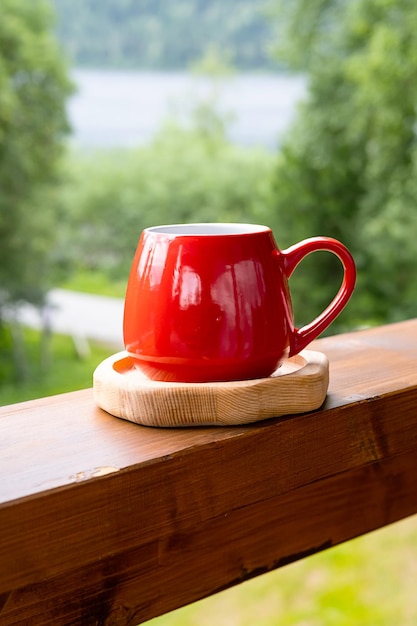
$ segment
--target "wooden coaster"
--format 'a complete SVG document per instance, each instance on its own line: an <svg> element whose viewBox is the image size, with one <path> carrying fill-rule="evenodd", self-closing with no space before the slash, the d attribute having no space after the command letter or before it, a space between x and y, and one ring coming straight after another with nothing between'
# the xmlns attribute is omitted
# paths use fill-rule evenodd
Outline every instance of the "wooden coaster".
<svg viewBox="0 0 417 626"><path fill-rule="evenodd" d="M203 383L180 383L152 381L136 368L133 361L126 352L120 352L106 359L96 368L93 378L94 398L100 407L114 416L147 426L171 427L209 425L240 425L289 414L296 414L311 411L320 407L326 396L329 378L329 366L327 357L319 352L305 350L298 355L288 359L268 378L239 381Z"/></svg>

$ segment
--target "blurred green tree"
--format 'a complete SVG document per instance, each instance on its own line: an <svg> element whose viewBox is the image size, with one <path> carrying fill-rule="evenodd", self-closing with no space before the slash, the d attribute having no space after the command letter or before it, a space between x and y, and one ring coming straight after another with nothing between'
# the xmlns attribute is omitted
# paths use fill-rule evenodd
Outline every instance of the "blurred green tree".
<svg viewBox="0 0 417 626"><path fill-rule="evenodd" d="M281 150L275 181L274 219L282 225L289 242L305 236L324 234L337 237L349 246L355 256L359 271L357 292L341 319L342 324L391 321L417 315L417 287L414 278L417 272L415 240L417 236L417 4L410 0L275 0L280 31L280 55L285 57L291 68L306 72L309 82L309 94ZM300 272L297 297L301 303L311 302L319 308L334 290L332 277L338 270L327 255L318 255L311 261L309 270Z"/></svg>
<svg viewBox="0 0 417 626"><path fill-rule="evenodd" d="M176 0L171 2L164 0L53 0L57 15L57 35L75 66L171 70L185 70L196 60L200 58L214 46L240 69L276 69L277 63L268 52L273 39L272 26L264 14L267 0Z"/></svg>
<svg viewBox="0 0 417 626"><path fill-rule="evenodd" d="M207 133L207 128L198 126L190 127L170 120L150 144L130 151L73 154L68 162L69 177L61 192L62 211L68 217L59 233L66 239L60 247L63 255L69 254L68 262L76 258L74 270L103 272L113 280L126 280L142 228L158 224L213 221L246 221L263 222L270 202L271 183L275 161L274 156L261 150L236 148L228 143L216 126L214 132Z"/></svg>
<svg viewBox="0 0 417 626"><path fill-rule="evenodd" d="M67 76L65 65L51 33L52 19L49 3L45 0L0 0L0 341L5 346L5 330L1 323L5 313L22 300L40 304L49 283L51 267L51 253L58 223L55 209L52 184L56 179L59 160L63 149L63 139L68 129L65 110L65 101L72 88Z"/></svg>
<svg viewBox="0 0 417 626"><path fill-rule="evenodd" d="M179 97L158 133L150 143L133 149L69 153L66 165L66 178L60 191L61 213L67 217L60 225L60 265L72 267L74 278L89 275L100 276L114 282L126 281L142 228L158 224L203 221L264 221L270 203L271 183L276 156L261 149L246 149L231 145L227 137L232 114L221 106L220 95L224 82L233 76L233 67L213 48L193 66L195 81L193 87ZM202 75L209 88L200 92L198 82Z"/></svg>

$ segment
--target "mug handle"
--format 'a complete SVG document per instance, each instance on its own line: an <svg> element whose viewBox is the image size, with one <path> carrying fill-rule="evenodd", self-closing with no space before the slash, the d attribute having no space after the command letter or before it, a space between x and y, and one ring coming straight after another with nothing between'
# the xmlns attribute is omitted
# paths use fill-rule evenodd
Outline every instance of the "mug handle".
<svg viewBox="0 0 417 626"><path fill-rule="evenodd" d="M290 342L290 349L289 356L296 355L323 332L335 319L346 305L351 296L355 286L356 278L356 268L352 255L342 243L335 239L327 237L313 237L302 241L280 252L282 256L284 271L288 279L297 266L305 256L316 251L327 251L336 255L342 263L344 274L342 283L335 297L323 312L311 322L300 329L294 328Z"/></svg>

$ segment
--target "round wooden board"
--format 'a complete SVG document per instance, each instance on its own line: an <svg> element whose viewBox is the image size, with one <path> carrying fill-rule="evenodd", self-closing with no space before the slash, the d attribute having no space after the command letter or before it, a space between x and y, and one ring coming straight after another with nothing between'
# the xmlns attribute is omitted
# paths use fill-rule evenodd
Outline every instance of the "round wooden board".
<svg viewBox="0 0 417 626"><path fill-rule="evenodd" d="M261 379L224 382L196 383L153 382L134 366L134 362L126 352L120 352L104 360L96 369L93 376L93 387L95 400L100 407L114 416L147 426L171 427L206 425L240 425L289 414L296 414L315 410L321 406L326 396L329 379L329 366L327 357L319 352L305 350L298 355L286 360L270 377Z"/></svg>

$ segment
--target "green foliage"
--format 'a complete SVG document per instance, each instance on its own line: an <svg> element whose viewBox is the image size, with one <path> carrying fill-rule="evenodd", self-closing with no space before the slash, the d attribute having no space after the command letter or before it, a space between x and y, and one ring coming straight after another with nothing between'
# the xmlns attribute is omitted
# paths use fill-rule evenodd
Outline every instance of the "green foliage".
<svg viewBox="0 0 417 626"><path fill-rule="evenodd" d="M344 12L348 4L353 4L347 0L298 0L291 2L284 0L272 0L269 10L271 17L276 23L277 40L274 47L277 56L283 60L292 68L305 71L314 66L318 61L325 60L327 64L331 57L329 48L338 47L340 40L340 32L344 27Z"/></svg>
<svg viewBox="0 0 417 626"><path fill-rule="evenodd" d="M356 259L359 271L357 291L343 319L354 321L389 321L417 315L417 288L412 278L417 270L415 239L417 231L417 156L415 136L417 93L417 4L408 0L316 0L312 2L298 0L292 3L279 2L290 46L288 59L307 70L310 83L309 95L282 149L276 175L276 222L283 223L290 240L314 234L326 234L339 238L350 247ZM304 273L301 300L316 299L310 285L323 284L316 296L328 300L332 291L334 265L324 257L313 262L311 273Z"/></svg>
<svg viewBox="0 0 417 626"><path fill-rule="evenodd" d="M69 165L72 179L62 188L62 213L67 214L67 221L61 223L61 234L66 232L66 241L60 245L61 254L77 259L77 268L90 271L95 270L106 272L113 279L126 279L141 231L145 227L158 224L206 221L264 221L267 211L274 158L264 151L244 150L232 147L222 139L222 134L215 135L170 124L164 128L152 144L135 150L116 153L92 153L72 155Z"/></svg>
<svg viewBox="0 0 417 626"><path fill-rule="evenodd" d="M50 185L56 175L56 166L62 150L62 140L67 128L65 113L65 98L70 89L62 62L50 33L51 18L47 3L42 0L0 0L0 249L0 311L5 302L21 299L35 301L40 299L47 283L50 266L48 256L53 239L56 222L53 206L54 200Z"/></svg>
<svg viewBox="0 0 417 626"><path fill-rule="evenodd" d="M149 1L125 0L52 0L56 10L58 21L57 35L72 62L78 66L101 67L121 67L155 69L185 69L193 62L206 55L207 51L213 47L219 50L237 67L247 69L271 68L277 65L271 58L268 50L273 36L270 22L265 15L266 0L177 0L173 2L158 0Z"/></svg>
<svg viewBox="0 0 417 626"><path fill-rule="evenodd" d="M20 329L14 322L7 329L2 322L6 307L11 308L22 300L40 304L50 282L53 267L51 256L57 225L53 184L57 175L57 169L63 146L63 138L68 129L65 114L65 99L70 90L64 67L51 33L51 17L48 3L42 0L0 0L0 272L0 346L2 354L0 365L0 381L8 377L7 360L15 359L15 372L22 378L26 377L28 369L24 356L25 352Z"/></svg>

